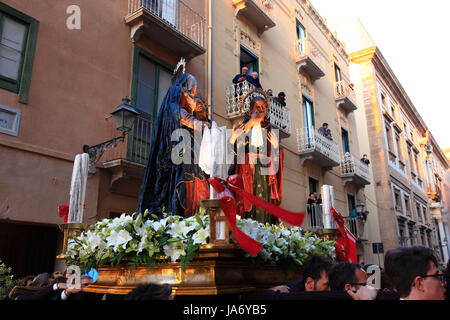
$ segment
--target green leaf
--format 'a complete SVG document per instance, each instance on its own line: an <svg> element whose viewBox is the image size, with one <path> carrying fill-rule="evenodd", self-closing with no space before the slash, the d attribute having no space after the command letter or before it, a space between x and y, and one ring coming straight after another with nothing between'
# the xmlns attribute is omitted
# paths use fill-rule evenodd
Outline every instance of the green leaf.
<svg viewBox="0 0 450 320"><path fill-rule="evenodd" d="M177 238L171 238L167 240L167 243L169 243L181 241L181 239Z"/></svg>
<svg viewBox="0 0 450 320"><path fill-rule="evenodd" d="M148 216L149 212L149 211L147 208L144 212L144 218L146 218Z"/></svg>
<svg viewBox="0 0 450 320"><path fill-rule="evenodd" d="M154 219L158 219L158 216L154 214L151 214L151 215Z"/></svg>
<svg viewBox="0 0 450 320"><path fill-rule="evenodd" d="M137 228L138 227L141 225L142 221L142 214L139 214L136 219L134 224Z"/></svg>
<svg viewBox="0 0 450 320"><path fill-rule="evenodd" d="M204 228L204 225L202 219L197 215L195 215L196 222L203 228Z"/></svg>

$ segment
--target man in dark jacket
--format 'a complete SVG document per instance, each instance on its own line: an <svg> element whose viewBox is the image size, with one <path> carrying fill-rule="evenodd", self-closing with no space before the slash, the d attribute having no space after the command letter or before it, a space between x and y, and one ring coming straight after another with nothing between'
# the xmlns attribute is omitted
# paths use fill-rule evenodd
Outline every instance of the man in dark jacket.
<svg viewBox="0 0 450 320"><path fill-rule="evenodd" d="M235 84L242 82L246 80L248 80L248 69L247 67L243 67L241 73L236 75L233 79L232 82Z"/></svg>
<svg viewBox="0 0 450 320"><path fill-rule="evenodd" d="M251 76L247 76L247 81L253 85L258 89L262 89L262 87L259 80L258 74L257 72L253 72Z"/></svg>

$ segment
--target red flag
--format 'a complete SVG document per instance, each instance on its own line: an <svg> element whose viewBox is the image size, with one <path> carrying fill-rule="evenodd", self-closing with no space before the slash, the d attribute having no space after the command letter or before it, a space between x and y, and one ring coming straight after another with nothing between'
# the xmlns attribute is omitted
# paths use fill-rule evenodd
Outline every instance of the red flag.
<svg viewBox="0 0 450 320"><path fill-rule="evenodd" d="M69 210L69 206L67 205L60 205L58 208L59 213L59 217L64 217L64 223L67 223L68 219Z"/></svg>
<svg viewBox="0 0 450 320"><path fill-rule="evenodd" d="M353 262L357 262L356 245L356 239L352 233L348 230L344 223L344 217L339 213L334 210L334 208L331 208L330 211L338 227L340 235L335 244L336 251L338 259L342 261Z"/></svg>
<svg viewBox="0 0 450 320"><path fill-rule="evenodd" d="M305 216L305 212L299 213L295 213L281 208L257 197L245 191L242 178L240 175L231 175L225 181L217 177L213 177L208 179L211 185L219 194L220 203L229 225L237 242L240 247L254 256L264 247L261 244L250 237L240 230L236 225L237 203L231 190L241 197L249 201L258 207L283 220L293 225L300 226L302 223Z"/></svg>

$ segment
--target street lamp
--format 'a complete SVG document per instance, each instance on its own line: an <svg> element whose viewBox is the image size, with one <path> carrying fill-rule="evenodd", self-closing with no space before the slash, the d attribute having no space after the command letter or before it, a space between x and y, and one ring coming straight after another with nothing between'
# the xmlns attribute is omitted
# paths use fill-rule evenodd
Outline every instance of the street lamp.
<svg viewBox="0 0 450 320"><path fill-rule="evenodd" d="M123 142L127 133L132 130L135 120L135 118L140 114L130 104L130 100L127 95L126 97L122 99L122 104L118 106L111 114L115 122L116 128L117 130L122 131L122 135L118 137L112 139L93 146L85 145L83 147L83 152L89 154L89 173L95 173L96 171L95 165L100 159L103 154L108 148L112 147L116 147L118 142L122 141Z"/></svg>

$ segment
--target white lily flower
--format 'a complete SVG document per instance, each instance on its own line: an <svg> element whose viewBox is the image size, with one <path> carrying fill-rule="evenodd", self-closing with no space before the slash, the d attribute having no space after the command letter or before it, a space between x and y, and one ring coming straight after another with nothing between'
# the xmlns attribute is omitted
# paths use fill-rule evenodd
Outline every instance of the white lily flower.
<svg viewBox="0 0 450 320"><path fill-rule="evenodd" d="M196 232L193 236L194 244L206 244L206 239L209 237L210 233L209 227L207 228L203 228Z"/></svg>
<svg viewBox="0 0 450 320"><path fill-rule="evenodd" d="M181 235L184 237L188 236L187 235L190 231L195 230L195 226L186 226L185 222L183 221L182 221L178 223L173 223L170 228L167 232L173 237L180 237Z"/></svg>
<svg viewBox="0 0 450 320"><path fill-rule="evenodd" d="M169 256L171 261L174 262L179 259L179 257L186 254L185 249L185 245L180 241L176 242L172 242L167 244L163 246L164 252L167 256Z"/></svg>
<svg viewBox="0 0 450 320"><path fill-rule="evenodd" d="M129 233L129 232L125 230L121 230L117 232L113 229L109 237L107 237L107 244L108 246L112 246L114 249L114 251L117 251L117 248L120 244L125 250L127 244L132 238Z"/></svg>
<svg viewBox="0 0 450 320"><path fill-rule="evenodd" d="M103 239L96 233L94 233L89 230L87 234L87 240L86 238L87 245L90 245L92 250L93 250L98 247L101 248L103 248L105 244L104 243Z"/></svg>

